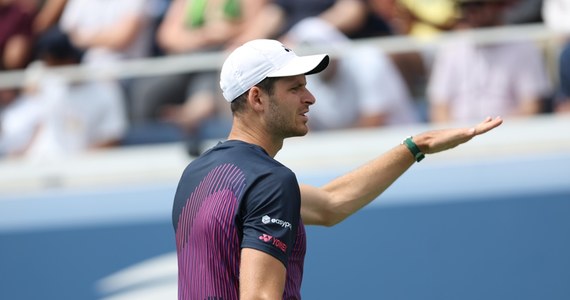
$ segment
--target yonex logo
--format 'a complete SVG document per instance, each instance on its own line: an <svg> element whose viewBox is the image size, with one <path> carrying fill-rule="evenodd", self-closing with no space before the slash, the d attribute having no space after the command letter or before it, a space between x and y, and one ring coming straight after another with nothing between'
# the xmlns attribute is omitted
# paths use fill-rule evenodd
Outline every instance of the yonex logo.
<svg viewBox="0 0 570 300"><path fill-rule="evenodd" d="M267 243L267 242L271 241L271 240L273 237L269 235L265 234L261 234L263 235L259 237L259 239Z"/></svg>
<svg viewBox="0 0 570 300"><path fill-rule="evenodd" d="M279 249L284 252L286 252L287 248L287 246L285 243L278 239L266 234L262 234L259 238L261 240L266 243L272 242L272 246L273 245Z"/></svg>

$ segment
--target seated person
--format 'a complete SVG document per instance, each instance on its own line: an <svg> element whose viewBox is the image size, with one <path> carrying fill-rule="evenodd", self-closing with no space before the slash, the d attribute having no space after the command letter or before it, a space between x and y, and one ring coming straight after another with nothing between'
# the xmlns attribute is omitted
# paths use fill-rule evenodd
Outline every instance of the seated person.
<svg viewBox="0 0 570 300"><path fill-rule="evenodd" d="M329 23L319 18L307 18L293 27L288 34L290 41L299 46L330 47L338 51L338 56L332 56L328 68L318 74L307 77L307 85L317 99L323 99L312 106L309 113L310 117L309 127L316 130L359 128L407 124L419 122L419 115L413 103L410 95L400 74L388 56L379 49L371 46L356 46L342 33Z"/></svg>
<svg viewBox="0 0 570 300"><path fill-rule="evenodd" d="M2 152L7 155L20 156L38 160L63 158L91 150L115 146L119 144L127 128L127 121L123 95L120 88L114 81L71 82L61 76L50 71L49 67L57 67L75 65L81 60L81 54L71 44L65 35L53 28L38 41L38 61L28 67L29 76L25 93L11 105L7 109L1 120L4 130L2 134Z"/></svg>
<svg viewBox="0 0 570 300"><path fill-rule="evenodd" d="M509 42L490 44L476 44L466 36L460 36L459 38L441 46L440 50L436 55L427 90L431 122L470 121L483 117L490 112L505 118L531 116L542 112L543 99L550 95L551 84L547 75L543 54L533 42ZM463 18L462 23L465 29L498 26L502 25L502 13L505 7L504 0L487 1L483 0L458 0Z"/></svg>

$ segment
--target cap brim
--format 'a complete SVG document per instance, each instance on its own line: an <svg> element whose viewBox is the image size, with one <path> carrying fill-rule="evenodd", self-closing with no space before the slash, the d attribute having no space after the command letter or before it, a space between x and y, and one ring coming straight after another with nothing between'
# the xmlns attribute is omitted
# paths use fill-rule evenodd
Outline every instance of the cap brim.
<svg viewBox="0 0 570 300"><path fill-rule="evenodd" d="M319 54L317 55L301 56L293 58L289 63L282 68L268 74L267 77L281 77L294 76L303 74L307 75L314 74L318 73L322 71L328 66L329 62L329 56L326 54Z"/></svg>

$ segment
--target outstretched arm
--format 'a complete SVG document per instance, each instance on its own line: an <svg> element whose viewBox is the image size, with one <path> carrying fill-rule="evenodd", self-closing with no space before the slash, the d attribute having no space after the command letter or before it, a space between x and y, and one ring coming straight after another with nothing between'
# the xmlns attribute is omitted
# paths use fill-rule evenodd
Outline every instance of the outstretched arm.
<svg viewBox="0 0 570 300"><path fill-rule="evenodd" d="M381 194L407 170L415 161L407 147L402 145L398 145L369 163L332 181L320 188L307 185L301 185L301 215L305 224L332 226L340 222L369 203ZM451 149L470 140L475 136L485 133L502 124L502 118L489 118L472 128L462 128L428 131L413 137L413 141L417 144L421 151L426 154L431 154Z"/></svg>

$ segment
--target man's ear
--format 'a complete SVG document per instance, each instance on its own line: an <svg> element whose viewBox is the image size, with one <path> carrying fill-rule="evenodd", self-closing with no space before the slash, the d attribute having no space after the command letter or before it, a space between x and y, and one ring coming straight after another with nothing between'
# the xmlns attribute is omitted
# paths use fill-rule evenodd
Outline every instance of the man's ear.
<svg viewBox="0 0 570 300"><path fill-rule="evenodd" d="M264 109L264 105L266 97L266 93L260 88L256 86L254 86L249 90L247 100L252 109L256 111L263 111Z"/></svg>

